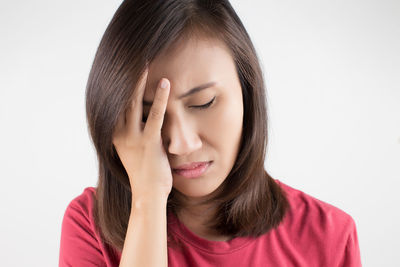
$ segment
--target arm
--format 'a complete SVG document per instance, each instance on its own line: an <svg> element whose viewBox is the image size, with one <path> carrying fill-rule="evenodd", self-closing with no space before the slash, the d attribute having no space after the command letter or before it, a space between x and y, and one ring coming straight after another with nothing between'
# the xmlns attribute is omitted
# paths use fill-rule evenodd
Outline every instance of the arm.
<svg viewBox="0 0 400 267"><path fill-rule="evenodd" d="M140 199L132 203L132 209L129 221L120 263L119 267L127 267L146 266L153 267L168 266L167 243L167 220L166 209L167 199L160 197L154 198Z"/></svg>
<svg viewBox="0 0 400 267"><path fill-rule="evenodd" d="M129 107L120 115L113 133L113 144L128 175L132 194L132 207L120 262L120 266L127 267L139 267L143 266L160 267L168 265L167 246L167 218L166 209L168 197L171 191L173 178L167 154L162 142L161 131L170 90L169 80L164 78L160 80L146 123L142 121L143 110L142 105L148 74L148 65L141 77Z"/></svg>

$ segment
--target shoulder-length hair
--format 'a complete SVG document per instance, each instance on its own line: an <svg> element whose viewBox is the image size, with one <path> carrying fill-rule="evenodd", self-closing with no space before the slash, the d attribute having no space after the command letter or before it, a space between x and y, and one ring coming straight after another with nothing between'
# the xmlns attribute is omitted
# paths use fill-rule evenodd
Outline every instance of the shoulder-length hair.
<svg viewBox="0 0 400 267"><path fill-rule="evenodd" d="M214 218L210 219L207 225L222 235L237 237L251 236L256 237L279 225L288 206L288 202L284 192L264 168L265 157L268 137L267 132L267 109L263 77L255 49L246 30L228 0L125 0L118 8L107 28L98 47L88 79L86 90L86 113L89 132L97 153L99 168L99 176L93 210L95 223L103 242L121 251L124 243L131 207L131 190L128 176L112 143L112 134L118 117L128 106L136 85L148 62L152 62L160 53L175 43L192 36L199 36L215 38L225 43L229 49L234 60L242 91L244 109L241 145L234 165L226 179L207 202L215 205L217 212ZM182 206L173 187L167 201L167 211L176 211Z"/></svg>

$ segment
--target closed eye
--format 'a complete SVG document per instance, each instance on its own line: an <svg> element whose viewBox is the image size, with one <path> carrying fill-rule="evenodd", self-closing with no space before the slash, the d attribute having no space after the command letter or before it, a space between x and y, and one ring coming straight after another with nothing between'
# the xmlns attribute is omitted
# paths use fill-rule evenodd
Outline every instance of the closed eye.
<svg viewBox="0 0 400 267"><path fill-rule="evenodd" d="M204 109L209 107L214 101L215 99L215 95L212 100L209 102L203 105L197 106L189 106L191 107L200 109Z"/></svg>
<svg viewBox="0 0 400 267"><path fill-rule="evenodd" d="M204 109L209 107L214 101L216 97L214 96L212 100L209 102L203 105L197 106L190 106L190 108ZM144 116L143 114L142 121L142 122L146 122L147 120L147 116Z"/></svg>

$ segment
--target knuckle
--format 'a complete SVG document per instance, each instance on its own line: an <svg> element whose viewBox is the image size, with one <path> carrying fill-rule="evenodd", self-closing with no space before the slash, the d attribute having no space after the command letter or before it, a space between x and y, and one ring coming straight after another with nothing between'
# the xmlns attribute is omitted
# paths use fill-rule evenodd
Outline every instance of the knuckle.
<svg viewBox="0 0 400 267"><path fill-rule="evenodd" d="M131 108L135 108L137 105L138 101L137 96L134 96L131 102L131 105L129 106L130 110Z"/></svg>
<svg viewBox="0 0 400 267"><path fill-rule="evenodd" d="M150 111L150 116L154 119L160 119L163 115L163 113L160 108L156 107L158 108L153 108L151 112Z"/></svg>

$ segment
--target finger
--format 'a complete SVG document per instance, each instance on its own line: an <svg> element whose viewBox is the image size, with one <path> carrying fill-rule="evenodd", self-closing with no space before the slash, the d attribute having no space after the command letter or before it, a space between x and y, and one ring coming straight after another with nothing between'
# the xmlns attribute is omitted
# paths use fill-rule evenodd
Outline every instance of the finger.
<svg viewBox="0 0 400 267"><path fill-rule="evenodd" d="M129 133L137 134L141 132L142 128L142 117L143 103L142 105L143 97L147 81L148 73L148 67L146 67L143 73L139 79L139 81L133 93L133 96L130 107L128 108L126 118L127 126Z"/></svg>
<svg viewBox="0 0 400 267"><path fill-rule="evenodd" d="M166 110L167 102L169 96L170 86L168 79L163 78L159 84L154 98L153 103L149 112L149 114L144 130L145 134L151 136L156 136L160 134L164 118L165 110ZM165 88L160 87L165 83Z"/></svg>

